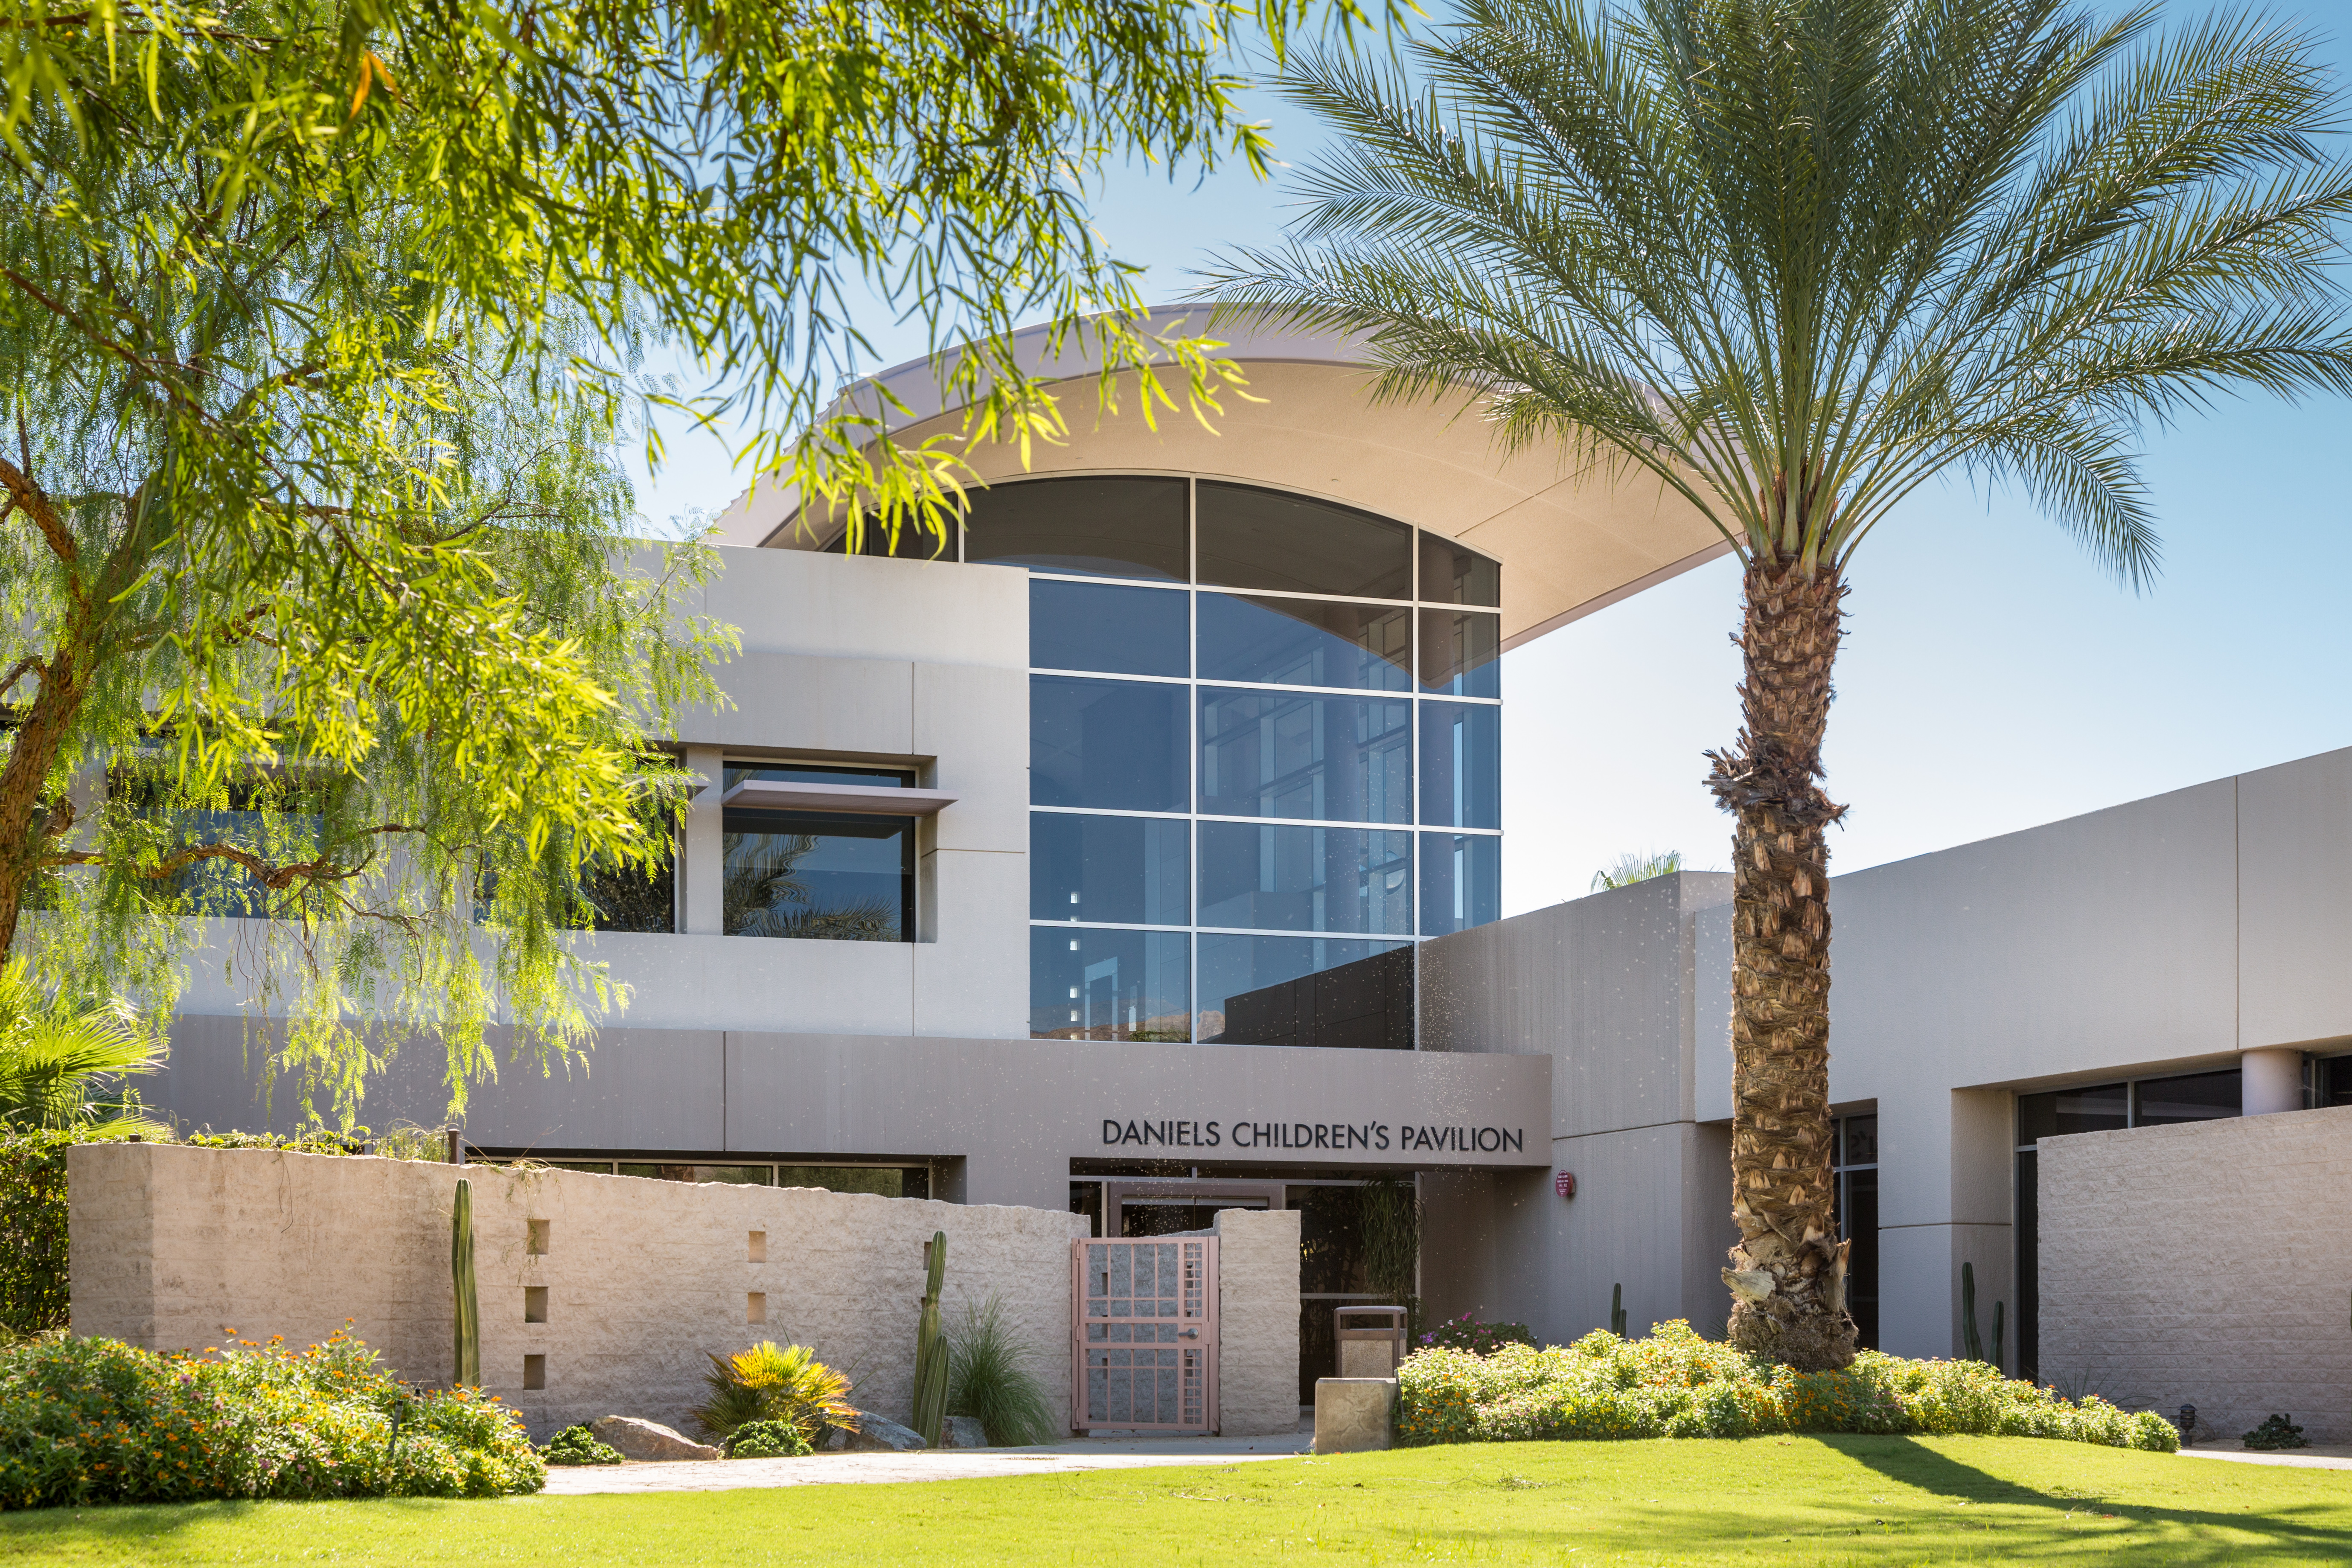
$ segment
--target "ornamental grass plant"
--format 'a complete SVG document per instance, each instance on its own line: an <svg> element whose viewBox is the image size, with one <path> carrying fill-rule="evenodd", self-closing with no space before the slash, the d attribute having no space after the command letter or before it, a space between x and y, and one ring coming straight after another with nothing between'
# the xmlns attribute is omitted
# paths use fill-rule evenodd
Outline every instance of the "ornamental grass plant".
<svg viewBox="0 0 2352 1568"><path fill-rule="evenodd" d="M1418 1351L1400 1369L1399 1440L1405 1444L1528 1440L1736 1437L1787 1433L2038 1436L2169 1453L2179 1449L2178 1431L2154 1412L2127 1413L2093 1395L2073 1401L1978 1361L1914 1360L1867 1351L1841 1371L1801 1373L1703 1337L1677 1320L1636 1341L1597 1330L1567 1347L1504 1346L1487 1355L1443 1347Z"/></svg>
<svg viewBox="0 0 2352 1568"><path fill-rule="evenodd" d="M483 1497L538 1491L546 1471L515 1414L473 1388L410 1395L362 1342L340 1332L301 1352L247 1341L197 1356L159 1354L110 1340L45 1337L0 1349L0 1509L216 1499L307 1499L397 1496ZM396 1444L393 1417L402 1412Z"/></svg>
<svg viewBox="0 0 2352 1568"><path fill-rule="evenodd" d="M992 1291L980 1303L966 1299L961 1323L951 1335L948 1414L978 1418L991 1445L1015 1447L1045 1443L1063 1435L1064 1424L1031 1365L1030 1351L1006 1321L1003 1300Z"/></svg>

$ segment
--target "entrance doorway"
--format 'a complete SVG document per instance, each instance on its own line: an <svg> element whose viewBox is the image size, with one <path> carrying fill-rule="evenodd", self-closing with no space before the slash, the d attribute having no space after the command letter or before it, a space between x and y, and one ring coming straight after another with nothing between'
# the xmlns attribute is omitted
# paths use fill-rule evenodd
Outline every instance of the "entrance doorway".
<svg viewBox="0 0 2352 1568"><path fill-rule="evenodd" d="M1290 1210L1299 1213L1301 1232L1300 1310L1298 1376L1301 1405L1312 1405L1314 1382L1337 1372L1332 1309L1351 1305L1405 1306L1418 1330L1418 1184L1412 1173L1305 1172L1276 1180L1264 1169L1228 1175L1128 1168L1118 1173L1072 1174L1071 1210L1087 1216L1097 1237L1135 1239L1171 1237L1210 1229L1220 1209Z"/></svg>
<svg viewBox="0 0 2352 1568"><path fill-rule="evenodd" d="M1208 1434L1218 1429L1217 1237L1185 1235L1164 1239L1108 1238L1073 1241L1072 1427L1077 1431L1120 1430Z"/></svg>

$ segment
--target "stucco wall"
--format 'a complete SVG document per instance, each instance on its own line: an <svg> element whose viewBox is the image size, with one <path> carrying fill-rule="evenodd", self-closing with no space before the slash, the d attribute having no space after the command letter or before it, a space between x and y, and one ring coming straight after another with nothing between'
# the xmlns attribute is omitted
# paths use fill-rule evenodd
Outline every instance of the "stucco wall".
<svg viewBox="0 0 2352 1568"><path fill-rule="evenodd" d="M2171 1414L2193 1402L2202 1426L2232 1439L2273 1412L2291 1413L2314 1442L2352 1442L2352 1234L2340 1222L2346 1194L2352 1192L2352 1109L2339 1108L2174 1126L2046 1138L2038 1146L2041 1374L2046 1382L2082 1379L2107 1398Z"/></svg>
<svg viewBox="0 0 2352 1568"><path fill-rule="evenodd" d="M1699 921L1731 896L1727 874L1686 873L1643 881L1429 942L1422 949L1423 1047L1468 1057L1498 1052L1541 1053L1552 1065L1551 1171L1425 1173L1423 1293L1430 1314L1526 1321L1541 1342L1564 1343L1607 1322L1613 1287L1620 1285L1633 1331L1678 1317L1713 1332L1730 1310L1719 1273L1736 1233L1729 1221L1728 1133L1695 1121L1704 1029L1723 1030L1723 1008L1703 1006L1694 983ZM1575 1173L1580 1192L1573 1201L1556 1195L1554 1174Z"/></svg>
<svg viewBox="0 0 2352 1568"><path fill-rule="evenodd" d="M1297 1211L1224 1210L1217 1215L1213 1227L1219 1238L1219 1396L1221 1429L1225 1436L1286 1435L1297 1431L1299 1419L1297 1390L1299 1345L1300 1216Z"/></svg>
<svg viewBox="0 0 2352 1568"><path fill-rule="evenodd" d="M1044 1210L549 1172L517 1173L478 1165L462 1171L473 1185L484 1386L524 1413L536 1434L608 1414L639 1415L683 1426L701 1394L706 1352L735 1351L761 1339L803 1342L859 1377L858 1402L899 1420L907 1417L925 1243L936 1230L948 1235L946 1304L951 1324L965 1302L998 1293L1056 1409L1068 1404L1069 1242L1087 1228L1083 1217ZM458 1168L438 1164L152 1145L89 1145L69 1153L74 1330L159 1348L204 1348L234 1337L314 1342L349 1321L405 1377L437 1384L452 1374L448 1215ZM1258 1353L1245 1348L1233 1388L1240 1410L1255 1409ZM548 1289L547 1322L525 1323L525 1288ZM1238 1289L1245 1304L1263 1270L1244 1242ZM523 1390L525 1355L545 1355L546 1389ZM546 1255L528 1252L529 1220L549 1221ZM1296 1219L1290 1221L1290 1295L1281 1308L1296 1320ZM750 1293L765 1295L765 1323L747 1322ZM1273 1382L1289 1397L1296 1350ZM1275 1309L1244 1304L1235 1316L1248 1325ZM764 1233L765 1261L751 1260L750 1234Z"/></svg>

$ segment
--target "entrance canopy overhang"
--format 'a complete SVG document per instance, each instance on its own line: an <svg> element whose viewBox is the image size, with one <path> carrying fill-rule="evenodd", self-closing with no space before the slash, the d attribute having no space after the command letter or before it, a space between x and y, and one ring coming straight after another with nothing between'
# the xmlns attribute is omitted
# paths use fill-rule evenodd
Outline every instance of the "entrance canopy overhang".
<svg viewBox="0 0 2352 1568"><path fill-rule="evenodd" d="M1503 647L1512 647L1729 552L1707 520L1647 474L1599 470L1558 444L1504 452L1469 395L1423 403L1375 405L1369 394L1374 374L1356 340L1236 320L1209 323L1207 310L1159 311L1155 326L1206 332L1229 343L1218 355L1244 365L1250 399L1230 396L1211 431L1183 412L1181 375L1159 371L1180 406L1147 426L1131 387L1115 415L1098 415L1092 368L1072 344L1051 355L1045 328L1016 336L1024 362L1051 383L1072 429L1064 446L1034 447L1026 469L1012 444L983 447L967 459L984 481L1095 473L1183 472L1308 493L1434 531L1502 562ZM740 498L718 521L725 544L813 550L831 542L824 531L798 529L793 492L760 486ZM896 437L910 443L956 432L956 411L942 406L929 362L914 362L876 378L908 411L888 416Z"/></svg>

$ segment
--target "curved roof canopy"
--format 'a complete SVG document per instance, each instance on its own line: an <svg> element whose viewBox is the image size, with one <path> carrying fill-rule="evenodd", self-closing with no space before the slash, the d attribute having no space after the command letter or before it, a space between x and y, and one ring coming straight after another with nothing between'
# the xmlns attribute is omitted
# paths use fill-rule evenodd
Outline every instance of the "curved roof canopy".
<svg viewBox="0 0 2352 1568"><path fill-rule="evenodd" d="M1130 392L1118 415L1096 417L1092 367L1075 351L1049 359L1042 327L1015 338L1062 398L1073 428L1065 445L1034 447L1028 469L1011 444L980 447L966 459L984 481L1092 473L1182 472L1307 493L1432 530L1503 563L1503 646L1512 647L1728 552L1729 546L1706 519L1649 475L1581 471L1565 450L1541 447L1504 454L1467 396L1437 402L1373 404L1367 359L1349 339L1223 320L1213 334L1230 342L1218 355L1244 364L1251 400L1228 396L1213 434L1182 413L1161 412L1157 431L1146 426ZM744 493L718 521L726 544L816 549L824 541L793 529L792 492L761 486ZM952 410L943 410L927 362L918 361L877 377L913 416L891 416L893 433L914 442L956 429ZM1164 309L1155 321L1163 331L1185 318Z"/></svg>

